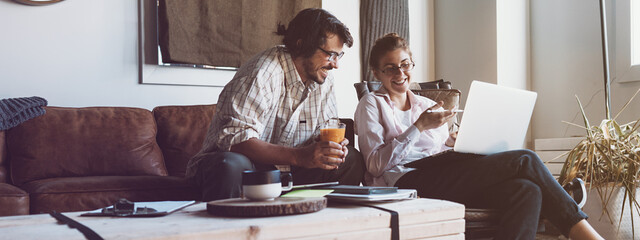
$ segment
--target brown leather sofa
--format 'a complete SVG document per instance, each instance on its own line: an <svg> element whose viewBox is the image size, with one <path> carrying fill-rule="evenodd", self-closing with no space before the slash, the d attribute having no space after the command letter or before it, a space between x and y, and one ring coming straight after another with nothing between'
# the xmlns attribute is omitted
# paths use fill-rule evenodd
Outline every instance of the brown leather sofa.
<svg viewBox="0 0 640 240"><path fill-rule="evenodd" d="M195 105L191 106L161 106L150 111L145 109L124 107L92 107L82 108L46 107L46 114L28 121L6 131L0 131L0 216L46 213L54 210L62 212L91 210L111 205L121 198L139 201L199 200L200 192L184 179L186 165L189 159L199 151L215 110L215 105Z"/></svg>

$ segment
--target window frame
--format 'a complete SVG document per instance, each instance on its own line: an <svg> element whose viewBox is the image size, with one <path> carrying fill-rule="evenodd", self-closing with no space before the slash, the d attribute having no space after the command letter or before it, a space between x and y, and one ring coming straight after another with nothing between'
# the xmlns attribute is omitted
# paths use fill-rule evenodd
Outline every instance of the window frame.
<svg viewBox="0 0 640 240"><path fill-rule="evenodd" d="M627 82L640 81L640 65L632 65L631 54L632 47L631 44L631 7L630 9L631 0L618 0L613 3L615 8L614 14L615 18L615 42L614 46L615 52L614 63L613 65L615 69L612 78L614 82Z"/></svg>

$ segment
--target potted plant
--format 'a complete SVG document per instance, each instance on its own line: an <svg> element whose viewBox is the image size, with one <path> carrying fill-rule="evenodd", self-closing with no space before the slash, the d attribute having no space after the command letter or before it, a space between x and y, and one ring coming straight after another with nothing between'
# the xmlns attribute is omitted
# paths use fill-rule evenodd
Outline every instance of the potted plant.
<svg viewBox="0 0 640 240"><path fill-rule="evenodd" d="M624 235L630 237L635 237L635 224L640 224L633 221L640 219L640 206L636 198L640 184L640 133L636 130L640 129L640 119L620 126L615 120L620 113L616 117L604 119L598 126L591 126L587 118L581 103L578 98L578 102L584 121L584 127L586 131L586 138L579 142L572 150L567 153L567 157L562 169L559 180L562 185L566 184L576 177L581 177L586 181L589 187L589 193L593 189L597 192L598 199L591 199L590 205L602 205L600 218L595 218L596 222L606 216L606 220L617 229L607 229L612 233L602 233L600 234ZM640 90L639 89L626 104L620 112L626 108ZM622 233L620 226L630 223L630 228L622 228ZM613 208L620 208L620 212L614 212ZM630 229L632 235L627 235ZM595 222L594 227L599 223Z"/></svg>

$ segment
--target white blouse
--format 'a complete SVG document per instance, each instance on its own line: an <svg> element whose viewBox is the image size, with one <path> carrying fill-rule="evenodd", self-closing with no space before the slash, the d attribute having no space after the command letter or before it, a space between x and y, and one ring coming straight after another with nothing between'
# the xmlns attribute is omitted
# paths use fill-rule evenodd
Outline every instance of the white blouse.
<svg viewBox="0 0 640 240"><path fill-rule="evenodd" d="M403 112L396 108L390 99L386 89L382 88L363 97L357 106L354 118L356 130L360 150L364 157L367 170L365 174L365 182L371 186L393 186L400 177L413 169L403 167L404 164L450 149L445 143L449 136L447 123L440 127L420 132L413 124L424 110L436 104L433 100L407 92L411 106L410 110Z"/></svg>

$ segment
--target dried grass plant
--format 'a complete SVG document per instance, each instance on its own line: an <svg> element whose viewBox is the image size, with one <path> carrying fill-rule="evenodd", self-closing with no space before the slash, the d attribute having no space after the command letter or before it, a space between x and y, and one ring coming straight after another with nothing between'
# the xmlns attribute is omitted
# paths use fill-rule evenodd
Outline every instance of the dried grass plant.
<svg viewBox="0 0 640 240"><path fill-rule="evenodd" d="M567 158L563 166L559 180L563 185L569 182L576 177L582 177L589 185L589 192L593 187L597 192L603 207L602 215L606 215L612 224L614 220L607 207L616 189L620 187L624 188L624 197L618 222L618 230L626 209L631 219L631 224L634 229L632 235L635 236L634 215L640 214L640 206L635 196L636 188L640 186L640 134L638 130L640 126L640 119L623 125L617 124L616 119L620 114L631 102L640 90L638 90L624 106L620 112L612 119L604 119L599 126L591 126L587 118L583 107L580 101L576 96L584 121L584 127L573 123L564 122L585 129L587 134L585 139L566 154Z"/></svg>

